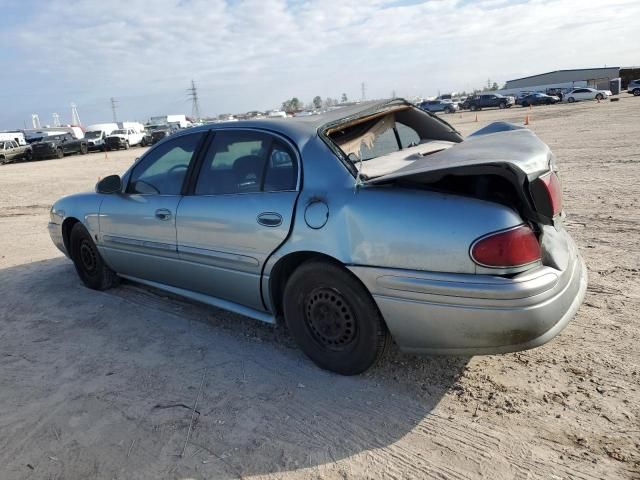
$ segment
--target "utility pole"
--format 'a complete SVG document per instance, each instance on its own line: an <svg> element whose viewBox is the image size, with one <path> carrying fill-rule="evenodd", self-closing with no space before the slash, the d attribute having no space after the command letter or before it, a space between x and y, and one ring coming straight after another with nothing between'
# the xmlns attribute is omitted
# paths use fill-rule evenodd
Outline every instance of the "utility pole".
<svg viewBox="0 0 640 480"><path fill-rule="evenodd" d="M192 120L196 122L200 120L200 115L199 102L197 90L194 80L191 80L191 88L187 89L188 95L192 101Z"/></svg>
<svg viewBox="0 0 640 480"><path fill-rule="evenodd" d="M58 113L54 113L52 114L53 118L53 125L54 127L58 127L61 125L60 122L60 118Z"/></svg>
<svg viewBox="0 0 640 480"><path fill-rule="evenodd" d="M75 103L71 103L71 116L72 120L71 121L71 125L80 126L82 125L77 109L77 105Z"/></svg>
<svg viewBox="0 0 640 480"><path fill-rule="evenodd" d="M366 100L366 87L364 82L362 82L361 85L361 100L364 101Z"/></svg>
<svg viewBox="0 0 640 480"><path fill-rule="evenodd" d="M112 113L113 123L118 123L117 120L116 110L118 101L112 97L110 98Z"/></svg>

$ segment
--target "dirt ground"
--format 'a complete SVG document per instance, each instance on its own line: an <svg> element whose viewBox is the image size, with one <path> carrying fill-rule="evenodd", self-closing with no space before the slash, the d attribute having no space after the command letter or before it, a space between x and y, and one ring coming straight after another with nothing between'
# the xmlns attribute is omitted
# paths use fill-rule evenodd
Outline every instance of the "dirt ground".
<svg viewBox="0 0 640 480"><path fill-rule="evenodd" d="M262 477L296 479L404 478L573 479L640 479L640 202L640 100L623 94L621 101L484 111L445 116L465 135L497 119L522 123L528 113L531 127L554 150L561 170L568 228L577 242L589 268L590 282L587 297L574 320L555 340L535 350L513 354L469 358L407 356L394 349L382 365L362 376L345 378L319 370L304 357L284 331L230 313L177 299L130 283L104 293L83 288L70 262L53 247L46 230L49 205L61 195L92 189L98 177L123 172L142 149L98 154L0 166L0 479L162 479ZM181 458L201 384L202 388L189 441Z"/></svg>

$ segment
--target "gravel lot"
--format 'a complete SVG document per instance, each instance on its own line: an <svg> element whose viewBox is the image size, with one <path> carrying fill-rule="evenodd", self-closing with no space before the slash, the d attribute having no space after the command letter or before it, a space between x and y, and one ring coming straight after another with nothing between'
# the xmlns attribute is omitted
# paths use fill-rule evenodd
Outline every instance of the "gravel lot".
<svg viewBox="0 0 640 480"><path fill-rule="evenodd" d="M466 135L494 120L521 122L528 113L532 128L555 151L563 180L568 227L584 255L591 276L587 298L570 326L552 342L531 352L470 358L406 356L394 350L378 368L360 377L344 378L319 370L298 351L286 332L233 314L178 299L129 283L104 293L82 288L71 263L53 247L46 231L49 205L59 196L92 188L99 177L124 171L142 149L98 154L0 166L0 479L247 478L257 476L277 478L337 478L640 479L640 207L640 100L623 94L621 101L478 112L445 116ZM204 382L186 455L180 458L203 377Z"/></svg>

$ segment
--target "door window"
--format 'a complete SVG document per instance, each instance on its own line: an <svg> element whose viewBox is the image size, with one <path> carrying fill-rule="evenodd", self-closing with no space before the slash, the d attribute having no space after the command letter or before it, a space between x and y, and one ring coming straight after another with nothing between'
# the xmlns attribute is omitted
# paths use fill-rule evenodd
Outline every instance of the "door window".
<svg viewBox="0 0 640 480"><path fill-rule="evenodd" d="M197 133L178 137L151 150L134 168L127 189L127 193L144 194L179 195L190 163L204 133Z"/></svg>
<svg viewBox="0 0 640 480"><path fill-rule="evenodd" d="M209 195L247 193L260 191L267 159L272 143L272 136L258 132L246 131L230 132L217 132L203 162L196 185L195 195Z"/></svg>
<svg viewBox="0 0 640 480"><path fill-rule="evenodd" d="M282 142L277 140L273 142L265 175L263 191L291 191L296 189L298 174L298 168L296 159L290 148L289 148Z"/></svg>

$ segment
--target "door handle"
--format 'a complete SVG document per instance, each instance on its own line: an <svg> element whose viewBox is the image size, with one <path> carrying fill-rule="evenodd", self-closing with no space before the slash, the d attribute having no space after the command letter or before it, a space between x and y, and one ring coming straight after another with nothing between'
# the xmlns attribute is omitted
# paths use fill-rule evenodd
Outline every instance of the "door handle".
<svg viewBox="0 0 640 480"><path fill-rule="evenodd" d="M272 227L276 227L282 225L282 217L280 214L273 212L263 212L257 216L257 222L263 226Z"/></svg>
<svg viewBox="0 0 640 480"><path fill-rule="evenodd" d="M167 209L159 209L155 211L155 217L159 219L164 221L169 220L172 216L172 212Z"/></svg>

